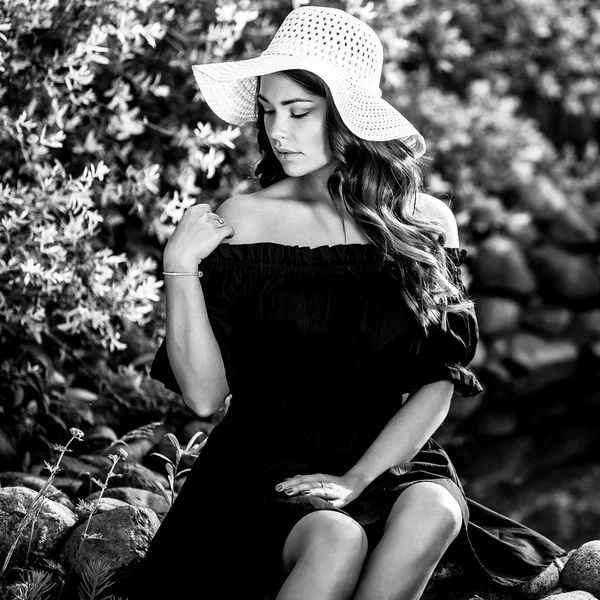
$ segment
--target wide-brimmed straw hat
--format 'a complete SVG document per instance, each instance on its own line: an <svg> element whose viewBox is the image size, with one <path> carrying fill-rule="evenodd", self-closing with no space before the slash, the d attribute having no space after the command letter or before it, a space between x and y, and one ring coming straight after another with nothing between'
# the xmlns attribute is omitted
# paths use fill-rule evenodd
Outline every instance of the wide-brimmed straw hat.
<svg viewBox="0 0 600 600"><path fill-rule="evenodd" d="M383 61L383 48L378 36L371 27L349 14L339 9L324 7L303 6L290 12L276 33L268 47L260 56L247 60L198 65L192 67L196 81L206 101L215 114L228 123L235 125L256 121L258 116L257 93L259 76L286 70L297 69L310 71L320 77L328 86L341 118L351 132L363 139L377 141L402 139L418 157L426 151L424 139L414 127L398 110L382 99L380 85Z"/></svg>

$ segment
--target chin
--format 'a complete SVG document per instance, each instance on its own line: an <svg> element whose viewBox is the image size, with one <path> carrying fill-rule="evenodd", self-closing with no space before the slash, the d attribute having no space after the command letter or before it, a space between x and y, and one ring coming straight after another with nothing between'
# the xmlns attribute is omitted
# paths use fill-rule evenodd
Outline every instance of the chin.
<svg viewBox="0 0 600 600"><path fill-rule="evenodd" d="M285 173L290 177L301 177L315 172L319 170L325 166L325 164L321 165L313 165L309 166L305 165L300 165L282 164L282 167Z"/></svg>

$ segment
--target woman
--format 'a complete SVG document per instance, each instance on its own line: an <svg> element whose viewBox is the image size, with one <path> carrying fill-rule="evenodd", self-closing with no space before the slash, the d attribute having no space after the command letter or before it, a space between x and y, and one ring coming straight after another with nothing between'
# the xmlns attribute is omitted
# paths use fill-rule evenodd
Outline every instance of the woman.
<svg viewBox="0 0 600 600"><path fill-rule="evenodd" d="M419 160L426 148L422 137L400 113L380 98L382 47L373 29L338 9L305 6L290 13L261 57L234 63L193 67L205 100L219 116L233 125L255 120L262 157L256 169L260 191L225 201L215 214L203 203L187 210L165 248L164 263L167 300L167 336L153 363L152 375L180 394L195 413L206 418L231 399L226 416L213 432L148 551L130 597L266 598L289 599L418 600L438 561L449 551L466 562L487 581L510 587L527 580L565 552L544 537L466 498L448 455L430 438L445 418L454 391L473 396L482 388L466 366L474 354L478 333L473 309L460 278L461 251L455 219L445 204L420 192Z"/></svg>

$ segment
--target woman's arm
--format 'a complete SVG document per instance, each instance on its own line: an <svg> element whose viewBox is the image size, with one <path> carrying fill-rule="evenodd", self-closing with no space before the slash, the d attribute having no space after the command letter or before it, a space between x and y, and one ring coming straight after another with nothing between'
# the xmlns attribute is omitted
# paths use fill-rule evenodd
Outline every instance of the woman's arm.
<svg viewBox="0 0 600 600"><path fill-rule="evenodd" d="M344 476L360 480L365 487L372 481L390 467L410 461L439 427L445 419L448 412L454 388L453 381L438 381L424 386L414 393L389 421L372 444L354 466Z"/></svg>
<svg viewBox="0 0 600 600"><path fill-rule="evenodd" d="M166 346L170 364L181 390L184 401L195 413L202 417L208 417L221 407L229 392L224 366L220 350L209 322L200 280L194 277L165 277L166 297ZM189 269L179 264L172 266L165 262L165 271ZM189 267L193 271L196 267Z"/></svg>
<svg viewBox="0 0 600 600"><path fill-rule="evenodd" d="M206 417L217 411L226 399L229 392L222 355L210 323L200 278L192 276L165 276L166 302L166 346L169 362L186 404L199 416ZM216 226L217 214L211 212L209 204L200 204L189 208L182 217L165 248L163 262L164 272L195 273L200 261L211 253L224 238L231 237L236 233L229 223L221 227Z"/></svg>

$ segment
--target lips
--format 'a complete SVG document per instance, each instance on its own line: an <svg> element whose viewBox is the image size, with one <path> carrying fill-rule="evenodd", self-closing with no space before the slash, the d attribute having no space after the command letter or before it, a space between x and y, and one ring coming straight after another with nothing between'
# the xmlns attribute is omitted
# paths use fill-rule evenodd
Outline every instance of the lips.
<svg viewBox="0 0 600 600"><path fill-rule="evenodd" d="M291 155L300 154L300 152L297 152L289 149L279 148L281 149L276 149L276 151L278 154L285 155Z"/></svg>

